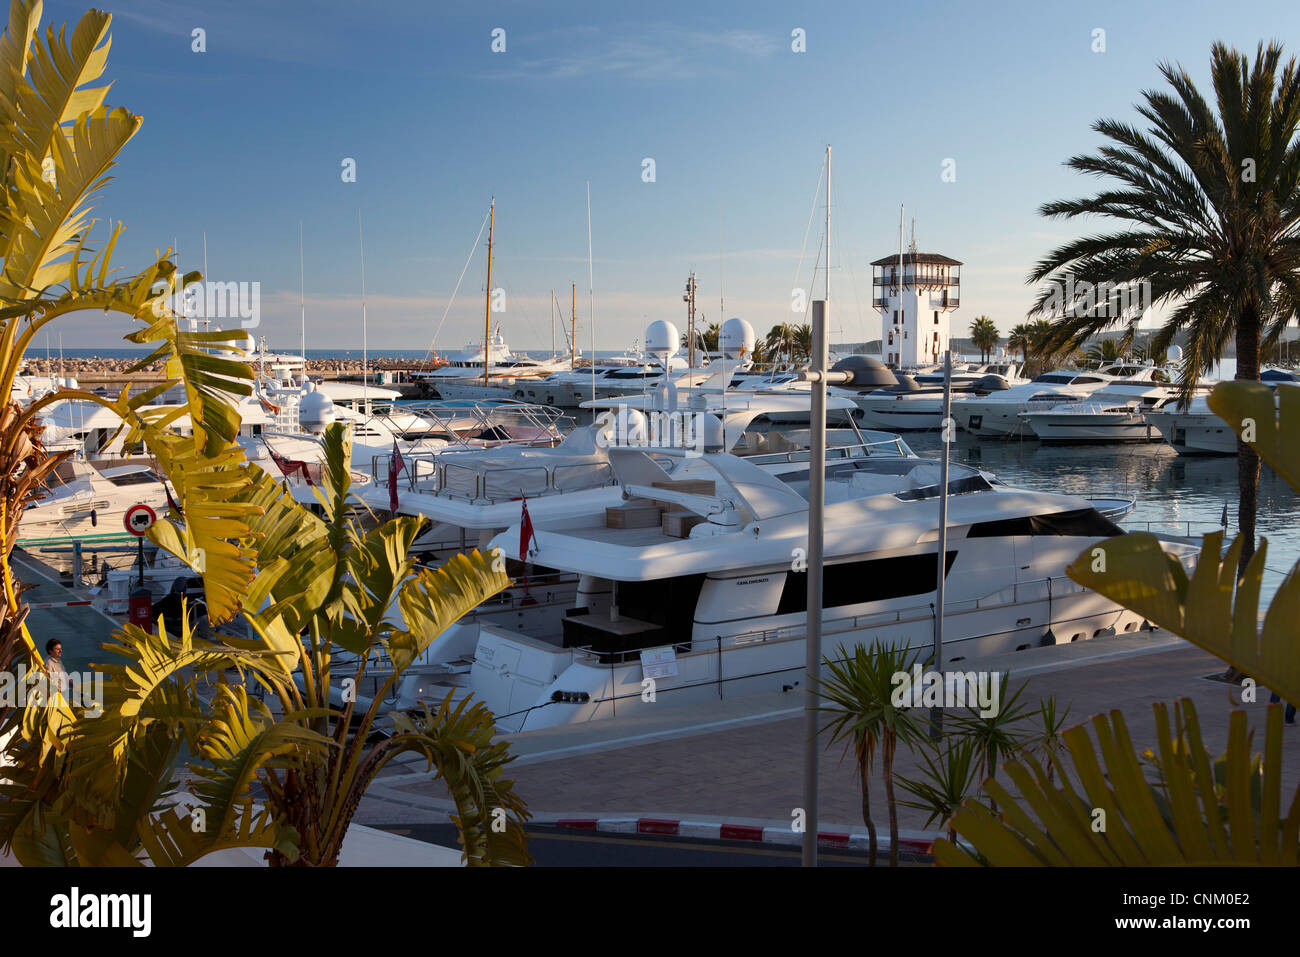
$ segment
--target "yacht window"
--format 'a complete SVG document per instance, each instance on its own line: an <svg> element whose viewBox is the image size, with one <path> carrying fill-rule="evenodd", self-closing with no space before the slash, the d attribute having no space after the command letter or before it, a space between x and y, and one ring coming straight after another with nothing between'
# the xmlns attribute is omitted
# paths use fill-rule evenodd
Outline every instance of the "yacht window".
<svg viewBox="0 0 1300 957"><path fill-rule="evenodd" d="M1048 373L1037 377L1032 381L1055 384L1067 384L1073 381L1085 381L1082 379L1077 379L1067 374L1056 374ZM1092 381L1101 381L1099 380L1089 380Z"/></svg>
<svg viewBox="0 0 1300 957"><path fill-rule="evenodd" d="M936 554L930 553L916 555L825 565L823 569L823 608L832 608L923 594L934 589L936 584L935 566ZM788 572L777 611L777 615L807 612L807 572ZM957 551L948 551L946 558L945 576L956 559Z"/></svg>
<svg viewBox="0 0 1300 957"><path fill-rule="evenodd" d="M968 533L967 538L1036 535L1051 535L1077 537L1111 537L1125 534L1124 530L1091 508L973 524Z"/></svg>
<svg viewBox="0 0 1300 957"><path fill-rule="evenodd" d="M159 480L157 476L152 470L145 470L111 477L110 481L116 486L126 486L157 483Z"/></svg>
<svg viewBox="0 0 1300 957"><path fill-rule="evenodd" d="M1073 380L1075 384L1097 384L1106 381L1098 377L1088 376L1081 376Z"/></svg>
<svg viewBox="0 0 1300 957"><path fill-rule="evenodd" d="M617 587L617 602L620 615L659 625L668 630L671 636L683 641L690 640L698 598L706 575L702 574L640 582L618 582Z"/></svg>
<svg viewBox="0 0 1300 957"><path fill-rule="evenodd" d="M974 475L963 478L949 480L948 489L950 495L986 491L992 488L989 482L980 475ZM914 501L938 497L940 493L940 485L937 484L895 493L898 499L904 501Z"/></svg>

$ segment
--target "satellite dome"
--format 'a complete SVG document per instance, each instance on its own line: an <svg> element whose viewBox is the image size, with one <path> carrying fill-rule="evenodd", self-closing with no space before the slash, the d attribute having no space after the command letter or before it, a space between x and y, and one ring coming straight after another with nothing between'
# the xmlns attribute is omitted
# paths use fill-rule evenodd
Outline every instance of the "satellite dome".
<svg viewBox="0 0 1300 957"><path fill-rule="evenodd" d="M679 349L680 338L677 327L672 323L665 320L656 320L649 325L646 332L646 352L664 360L676 353Z"/></svg>
<svg viewBox="0 0 1300 957"><path fill-rule="evenodd" d="M320 433L335 420L335 409L333 400L326 394L316 389L313 383L300 399L298 411L300 425L304 430L314 433Z"/></svg>
<svg viewBox="0 0 1300 957"><path fill-rule="evenodd" d="M752 355L756 341L756 334L751 324L737 316L726 320L722 325L719 336L719 349L729 359L737 359Z"/></svg>
<svg viewBox="0 0 1300 957"><path fill-rule="evenodd" d="M1167 360L1174 363L1181 362L1183 357L1183 350L1178 345L1171 345L1167 351Z"/></svg>
<svg viewBox="0 0 1300 957"><path fill-rule="evenodd" d="M704 451L723 451L725 444L725 432L721 418L711 413L703 413L694 416L695 427L698 433L695 437L697 442L702 444Z"/></svg>

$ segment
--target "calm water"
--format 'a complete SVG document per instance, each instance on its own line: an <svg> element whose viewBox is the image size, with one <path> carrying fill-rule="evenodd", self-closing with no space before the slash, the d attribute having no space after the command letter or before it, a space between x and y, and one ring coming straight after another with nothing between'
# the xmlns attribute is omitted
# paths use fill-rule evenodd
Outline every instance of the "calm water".
<svg viewBox="0 0 1300 957"><path fill-rule="evenodd" d="M1044 445L1034 440L982 441L961 431L953 447L953 460L992 472L1008 484L1041 491L1099 497L1115 494L1136 498L1136 510L1120 524L1127 528L1198 536L1219 527L1224 506L1228 507L1229 537L1237 532L1237 459L1230 456L1180 456L1163 443L1099 446ZM1300 557L1300 497L1266 465L1261 472L1256 533L1270 540L1263 599L1271 598L1283 575ZM942 446L937 433L908 433L903 437L918 454L937 455Z"/></svg>

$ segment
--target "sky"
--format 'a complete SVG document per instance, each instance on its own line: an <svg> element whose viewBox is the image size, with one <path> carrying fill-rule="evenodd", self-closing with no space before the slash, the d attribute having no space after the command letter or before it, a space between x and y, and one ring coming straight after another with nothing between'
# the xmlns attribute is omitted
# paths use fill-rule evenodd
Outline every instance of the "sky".
<svg viewBox="0 0 1300 957"><path fill-rule="evenodd" d="M1100 143L1090 125L1103 116L1136 122L1141 91L1162 85L1158 62L1180 62L1205 89L1211 43L1219 39L1252 52L1261 40L1280 39L1300 54L1300 5L1291 0L1059 3L1025 2L796 3L417 2L105 0L113 17L108 101L145 117L97 202L96 217L127 224L113 262L131 273L174 244L185 270L204 269L212 281L260 283L259 335L273 348L297 348L300 336L299 227L309 349L360 349L363 343L360 220L364 231L366 341L370 349L460 349L483 334L486 235L474 242L495 196L493 285L506 293L494 318L515 350L550 350L552 289L568 319L571 283L577 283L578 345L590 348L593 300L597 349L629 348L655 318L685 325L684 281L696 271L703 322L741 315L760 331L792 318L791 290L811 288L823 230L824 198L816 196L827 144L832 151L831 341L879 339L880 318L871 308L871 261L898 251L900 204L919 248L964 262L955 336L985 313L1005 332L1024 319L1034 292L1024 281L1035 260L1091 224L1051 222L1037 213L1043 202L1086 194L1091 183L1062 164ZM126 321L83 313L63 320L56 335L79 348L121 347ZM60 0L45 4L46 24L76 23L85 7ZM589 183L592 262L589 294L587 208Z"/></svg>

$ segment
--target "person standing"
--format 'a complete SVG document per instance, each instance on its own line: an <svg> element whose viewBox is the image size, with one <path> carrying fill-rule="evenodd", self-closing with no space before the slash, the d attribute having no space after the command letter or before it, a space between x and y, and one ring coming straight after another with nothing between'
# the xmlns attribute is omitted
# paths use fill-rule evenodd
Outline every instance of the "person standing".
<svg viewBox="0 0 1300 957"><path fill-rule="evenodd" d="M62 643L57 639L50 639L46 644L46 668L52 687L58 690L66 701L69 688L69 677L62 661Z"/></svg>

